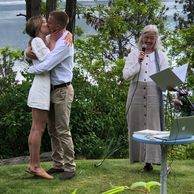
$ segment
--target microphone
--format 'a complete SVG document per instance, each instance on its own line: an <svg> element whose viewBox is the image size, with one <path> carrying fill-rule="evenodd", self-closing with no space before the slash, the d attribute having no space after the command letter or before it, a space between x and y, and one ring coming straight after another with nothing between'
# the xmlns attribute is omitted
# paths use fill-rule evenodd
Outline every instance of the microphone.
<svg viewBox="0 0 194 194"><path fill-rule="evenodd" d="M142 50L144 53L147 47L147 45L146 44L142 44Z"/></svg>
<svg viewBox="0 0 194 194"><path fill-rule="evenodd" d="M138 62L141 64L144 58L144 56L141 52L138 58ZM144 52L144 54L147 47L147 45L146 44L142 44L142 48L141 46L142 52Z"/></svg>

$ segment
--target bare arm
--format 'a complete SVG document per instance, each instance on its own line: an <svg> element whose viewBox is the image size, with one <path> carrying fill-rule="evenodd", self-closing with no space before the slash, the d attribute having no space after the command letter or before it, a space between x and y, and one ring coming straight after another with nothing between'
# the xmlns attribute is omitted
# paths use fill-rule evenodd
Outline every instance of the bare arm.
<svg viewBox="0 0 194 194"><path fill-rule="evenodd" d="M34 60L37 59L36 55L33 53L32 48L33 47L29 46L25 49L24 53L26 58L33 60L34 58Z"/></svg>

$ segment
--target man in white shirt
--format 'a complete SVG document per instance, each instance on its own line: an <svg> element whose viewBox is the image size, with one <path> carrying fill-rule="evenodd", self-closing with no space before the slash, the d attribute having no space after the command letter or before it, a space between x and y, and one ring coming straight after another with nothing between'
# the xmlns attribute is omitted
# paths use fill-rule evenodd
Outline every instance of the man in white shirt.
<svg viewBox="0 0 194 194"><path fill-rule="evenodd" d="M47 57L44 61L39 64L31 66L28 70L29 73L35 74L39 74L50 71L51 75L51 104L49 114L49 120L48 131L51 138L52 154L52 158L54 163L52 168L47 171L50 174L63 172L60 178L64 180L69 179L75 176L75 171L76 165L74 159L74 147L70 130L69 125L71 108L71 104L73 100L74 94L74 90L72 84L73 72L74 62L73 64L74 50L73 45L69 46L69 45L63 41L67 34L66 27L68 23L69 19L66 13L59 11L54 11L49 14L48 22L47 23L52 35L52 34L57 32L60 36L56 43L54 48Z"/></svg>

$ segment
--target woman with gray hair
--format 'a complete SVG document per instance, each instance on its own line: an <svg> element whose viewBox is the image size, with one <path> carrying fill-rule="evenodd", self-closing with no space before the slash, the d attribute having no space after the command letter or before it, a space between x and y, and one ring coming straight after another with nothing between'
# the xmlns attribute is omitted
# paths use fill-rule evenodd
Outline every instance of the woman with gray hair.
<svg viewBox="0 0 194 194"><path fill-rule="evenodd" d="M128 131L129 141L129 155L131 163L138 162L145 162L144 171L149 171L153 170L152 164L161 164L161 151L159 145L155 145L147 144L136 142L132 139L133 132L146 129L163 130L163 126L164 122L163 120L164 116L163 112L161 111L163 106L162 99L162 93L151 79L150 76L151 75L168 67L168 59L165 53L161 50L162 46L160 40L159 33L156 25L148 25L144 27L138 42L137 48L132 50L127 57L123 71L123 76L125 80L130 80L130 84L127 101L126 107L127 113Z"/></svg>

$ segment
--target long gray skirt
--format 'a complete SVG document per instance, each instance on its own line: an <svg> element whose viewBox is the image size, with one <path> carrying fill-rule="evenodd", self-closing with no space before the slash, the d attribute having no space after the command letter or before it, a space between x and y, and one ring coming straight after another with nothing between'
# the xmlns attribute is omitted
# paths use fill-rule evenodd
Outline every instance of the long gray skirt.
<svg viewBox="0 0 194 194"><path fill-rule="evenodd" d="M149 82L146 83L142 82L134 82L130 85L129 89L127 103L126 107L127 111L128 132L129 140L129 157L131 163L136 162L143 162L157 164L161 164L161 149L159 145L146 144L135 141L131 138L134 131L144 130L145 129L160 130L160 111L159 96L157 88L154 82ZM134 93L135 90L135 95Z"/></svg>

